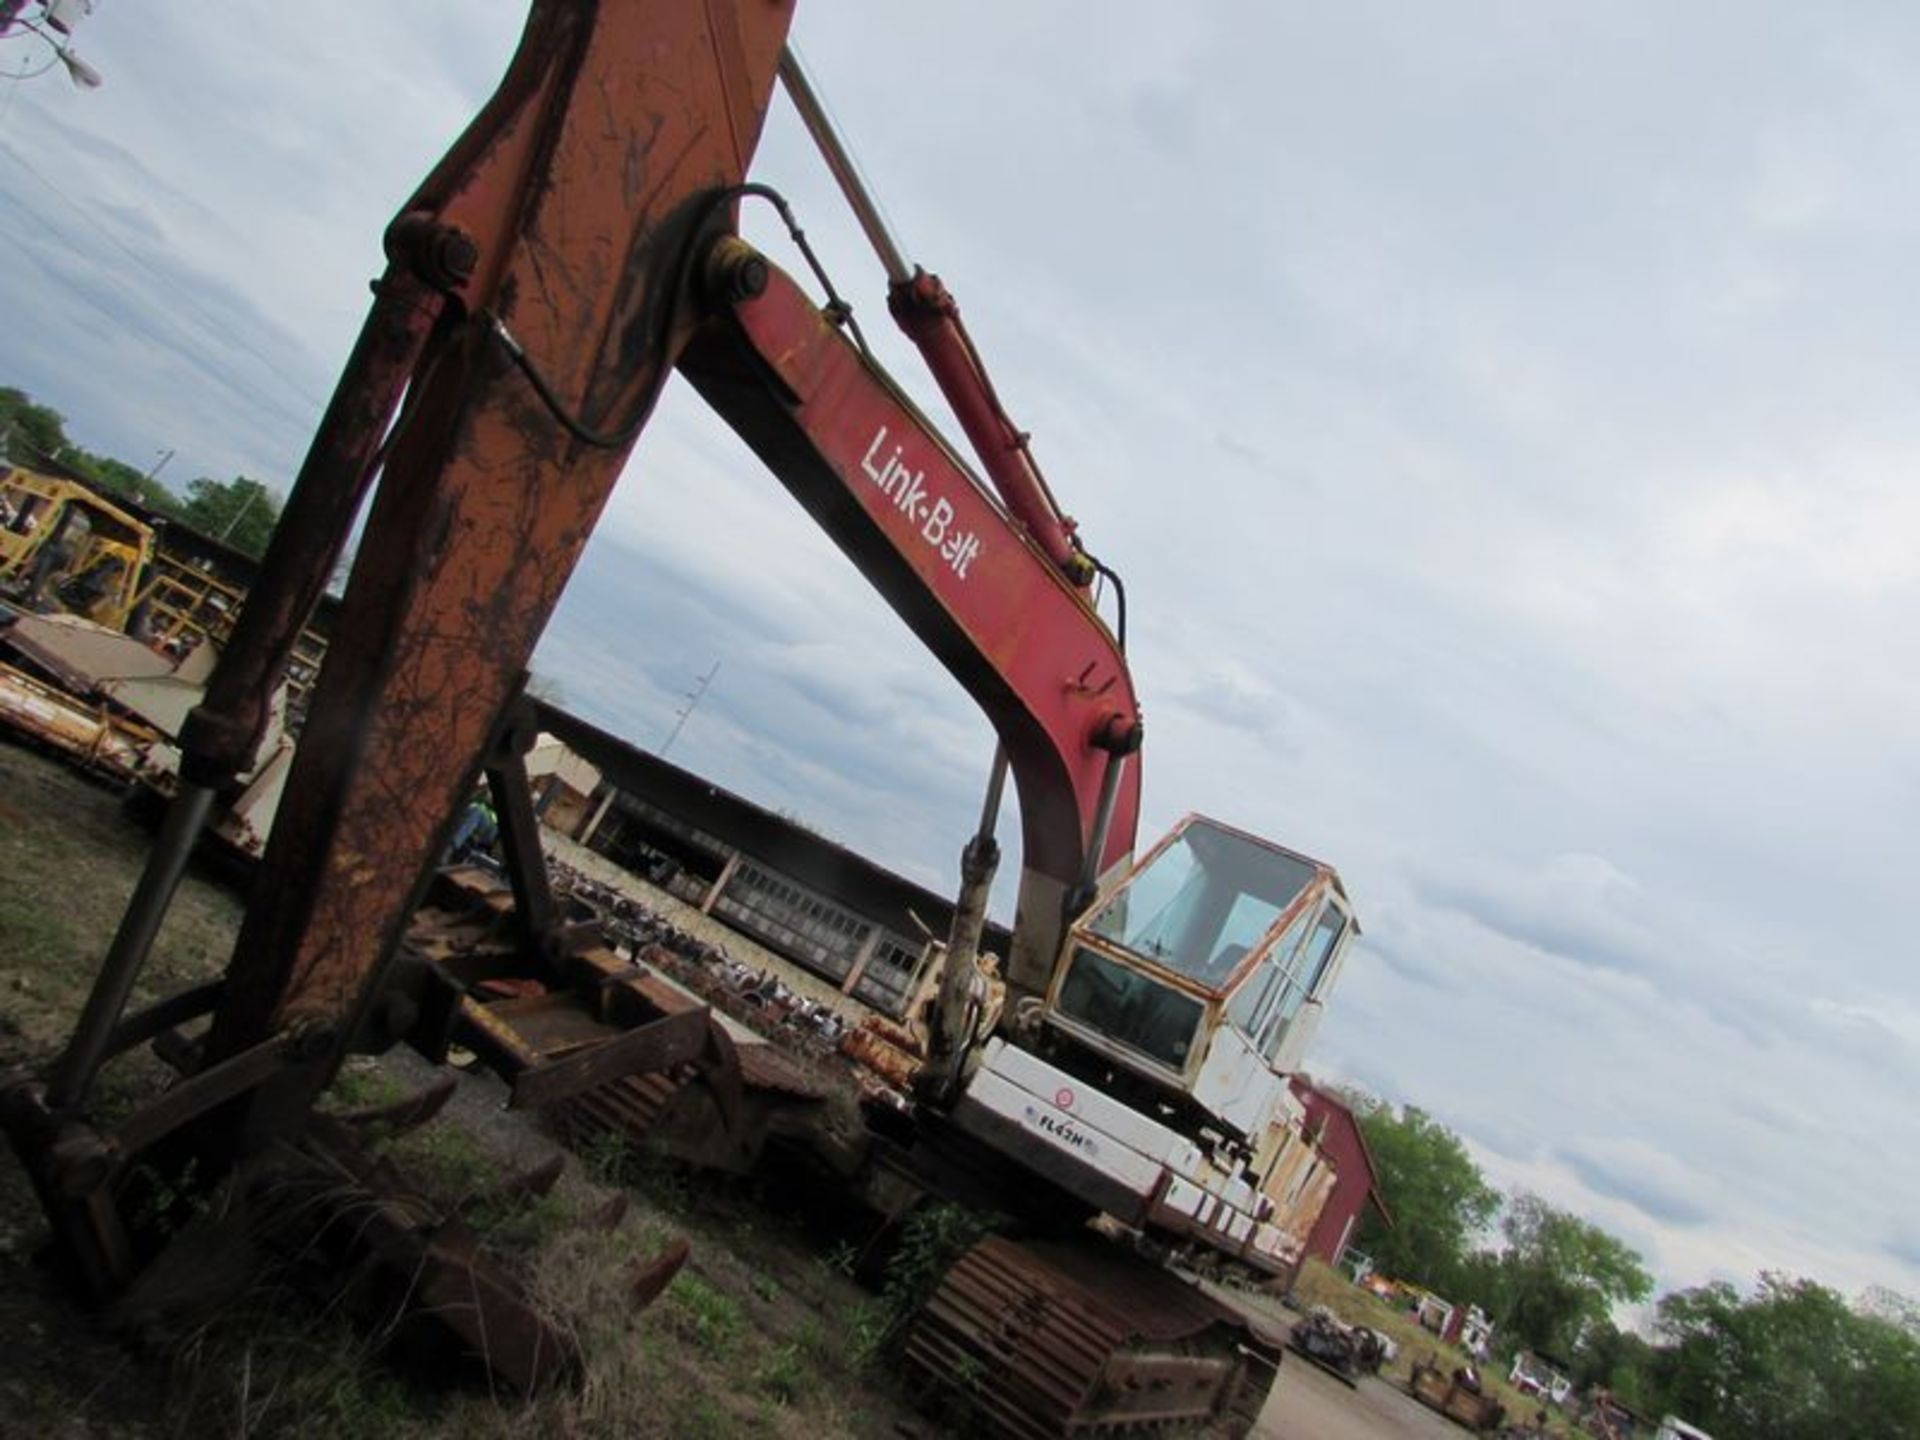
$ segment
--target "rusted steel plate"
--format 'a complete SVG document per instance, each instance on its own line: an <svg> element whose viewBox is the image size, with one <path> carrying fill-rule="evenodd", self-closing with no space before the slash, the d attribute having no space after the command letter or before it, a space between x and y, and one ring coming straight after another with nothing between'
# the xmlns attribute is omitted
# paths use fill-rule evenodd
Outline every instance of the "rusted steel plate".
<svg viewBox="0 0 1920 1440"><path fill-rule="evenodd" d="M618 1027L604 1023L588 1011L577 998L563 993L506 999L488 1006L494 1015L508 1024L533 1048L547 1055L555 1057L580 1047L602 1044L623 1033Z"/></svg>
<svg viewBox="0 0 1920 1440"><path fill-rule="evenodd" d="M1164 1269L1108 1244L1097 1247L1066 1243L1031 1247L1029 1252L1048 1267L1083 1288L1133 1338L1155 1341L1173 1341L1196 1335L1215 1323L1241 1329L1246 1320L1238 1311Z"/></svg>
<svg viewBox="0 0 1920 1440"><path fill-rule="evenodd" d="M638 1143L656 1123L679 1088L679 1081L660 1075L629 1077L571 1098L559 1110L563 1123L587 1135L599 1132L614 1132Z"/></svg>
<svg viewBox="0 0 1920 1440"><path fill-rule="evenodd" d="M804 1099L824 1099L828 1088L812 1076L802 1065L770 1043L740 1043L735 1046L739 1061L741 1081L750 1090L774 1091Z"/></svg>
<svg viewBox="0 0 1920 1440"><path fill-rule="evenodd" d="M702 1008L660 1018L561 1059L540 1063L515 1076L510 1108L543 1108L620 1078L636 1074L666 1072L699 1059L707 1051L710 1014Z"/></svg>

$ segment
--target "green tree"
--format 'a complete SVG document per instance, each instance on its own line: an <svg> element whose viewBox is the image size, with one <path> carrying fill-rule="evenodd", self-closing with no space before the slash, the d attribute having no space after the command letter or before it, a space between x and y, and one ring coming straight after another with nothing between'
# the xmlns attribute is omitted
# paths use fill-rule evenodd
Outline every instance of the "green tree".
<svg viewBox="0 0 1920 1440"><path fill-rule="evenodd" d="M1920 1340L1897 1322L1851 1308L1838 1293L1809 1280L1763 1273L1752 1297L1743 1301L1732 1285L1717 1283L1664 1296L1658 1309L1657 1332L1666 1343L1658 1358L1668 1406L1711 1431L1738 1440L1855 1440L1920 1433Z"/></svg>
<svg viewBox="0 0 1920 1440"><path fill-rule="evenodd" d="M1658 1353L1647 1338L1632 1330L1621 1329L1608 1317L1589 1326L1574 1354L1572 1377L1581 1390L1600 1386L1631 1408L1645 1414L1660 1414L1666 1411L1656 1369Z"/></svg>
<svg viewBox="0 0 1920 1440"><path fill-rule="evenodd" d="M1422 1110L1409 1105L1396 1109L1361 1095L1351 1104L1375 1166L1379 1191L1393 1220L1388 1228L1370 1210L1355 1240L1382 1272L1447 1293L1456 1292L1472 1240L1490 1223L1499 1205L1499 1194L1488 1185L1458 1137Z"/></svg>
<svg viewBox="0 0 1920 1440"><path fill-rule="evenodd" d="M1646 1300L1653 1291L1653 1279L1638 1252L1608 1232L1527 1192L1511 1197L1500 1224L1506 1242L1490 1271L1490 1295L1481 1300L1508 1338L1560 1358L1572 1357L1591 1328L1608 1323L1614 1306Z"/></svg>
<svg viewBox="0 0 1920 1440"><path fill-rule="evenodd" d="M260 482L240 475L227 483L203 477L190 482L181 518L192 527L257 558L263 554L278 518L279 504L270 491Z"/></svg>
<svg viewBox="0 0 1920 1440"><path fill-rule="evenodd" d="M31 468L38 462L49 460L71 445L64 428L64 417L49 407L34 403L26 393L11 387L0 387L0 435L4 435L6 456L16 463Z"/></svg>
<svg viewBox="0 0 1920 1440"><path fill-rule="evenodd" d="M5 436L5 453L9 459L28 468L49 468L55 464L161 513L176 516L182 511L179 497L165 485L119 459L90 452L74 444L66 434L64 417L49 407L37 404L25 393L13 387L0 387L0 436Z"/></svg>
<svg viewBox="0 0 1920 1440"><path fill-rule="evenodd" d="M75 464L75 457L71 452L66 458L66 462L104 487L164 515L179 517L183 508L179 497L161 482L119 460L86 452L79 452L80 462Z"/></svg>

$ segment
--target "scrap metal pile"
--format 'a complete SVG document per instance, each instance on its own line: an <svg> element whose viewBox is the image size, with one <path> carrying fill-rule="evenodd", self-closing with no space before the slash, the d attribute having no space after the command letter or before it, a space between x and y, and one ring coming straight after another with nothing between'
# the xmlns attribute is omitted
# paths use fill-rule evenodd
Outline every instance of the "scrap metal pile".
<svg viewBox="0 0 1920 1440"><path fill-rule="evenodd" d="M1376 1373L1393 1357L1396 1347L1389 1337L1371 1327L1346 1324L1326 1306L1315 1306L1306 1317L1292 1327L1289 1342L1294 1350L1349 1385L1356 1385L1363 1375Z"/></svg>
<svg viewBox="0 0 1920 1440"><path fill-rule="evenodd" d="M638 899L551 856L547 868L556 894L569 897L594 916L609 945L621 956L657 966L726 1012L770 1038L777 1038L820 1060L837 1052L851 1025L835 1007L796 993L775 971L750 967L733 958L724 944L710 943L682 929Z"/></svg>

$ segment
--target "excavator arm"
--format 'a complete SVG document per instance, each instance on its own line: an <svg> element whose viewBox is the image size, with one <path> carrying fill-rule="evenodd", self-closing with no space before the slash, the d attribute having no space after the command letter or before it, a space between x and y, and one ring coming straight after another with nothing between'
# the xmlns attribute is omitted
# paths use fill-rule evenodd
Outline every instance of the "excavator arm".
<svg viewBox="0 0 1920 1440"><path fill-rule="evenodd" d="M1066 923L1067 900L1076 887L1123 861L1131 851L1138 809L1138 709L1127 665L1110 631L1029 531L996 502L918 409L795 283L736 240L722 239L712 249L715 268L754 276L756 292L731 303L698 331L678 365L700 394L731 424L977 702L994 727L1012 767L1019 792L1024 868L1011 974L1017 987L1043 991Z"/></svg>
<svg viewBox="0 0 1920 1440"><path fill-rule="evenodd" d="M391 233L444 306L417 367L266 862L261 901L248 912L213 1053L235 1054L295 1021L345 1041L395 945L441 837L657 393L672 364L741 434L975 698L999 733L1020 789L1025 866L1019 976L1043 988L1073 891L1130 851L1138 802L1138 712L1123 656L1082 591L988 493L918 411L791 280L732 236L734 211L781 52L771 6L710 7L540 6L502 92L409 205Z"/></svg>
<svg viewBox="0 0 1920 1440"><path fill-rule="evenodd" d="M473 785L540 633L673 366L740 432L985 710L1019 784L1025 860L1014 982L1043 990L1072 906L1131 846L1137 809L1139 716L1123 656L1091 605L1071 528L1030 481L1022 436L985 456L1006 501L996 500L893 384L793 282L735 238L735 214L783 53L791 4L741 0L665 5L629 0L539 0L501 87L387 231L388 272L302 471L246 613L182 739L185 783L85 1010L27 1129L55 1130L82 1113L95 1073L126 1036L125 1003L212 796L248 760L271 685L344 544L354 514L377 472L381 480L257 885L216 1004L201 1067L200 1148L231 1157L300 1124L354 1039L407 1028L382 984L461 798ZM944 291L916 272L894 298L977 437L1007 427Z"/></svg>
<svg viewBox="0 0 1920 1440"><path fill-rule="evenodd" d="M992 482L984 485L827 310L735 235L738 205L766 192L745 179L784 53L792 0L538 0L503 85L387 231L389 266L207 697L182 732L183 783L70 1042L47 1075L0 1076L0 1123L22 1158L65 1250L99 1292L126 1287L147 1244L121 1209L122 1183L147 1157L331 1204L429 1312L528 1389L568 1367L569 1344L456 1227L428 1231L377 1195L385 1177L362 1161L349 1123L313 1108L346 1052L427 1031L423 993L387 981L461 802L485 767L510 791L519 756L501 750L535 644L670 373L676 367L746 441L984 710L1019 789L1024 865L1011 984L1044 994L1069 927L1098 882L1130 853L1138 811L1140 719L1125 659L1088 593L1096 571L1000 407L947 292L928 274L889 262L891 309L927 358ZM1173 1279L1047 1260L991 1240L955 1270L950 1293L1002 1294L1019 1330L950 1335L922 1326L920 1364L941 1377L953 1355L992 1374L1007 1433L1077 1433L1090 1424L1227 1417L1249 1424L1263 1390L1247 1324ZM134 983L214 796L251 758L271 690L377 476L380 484L226 978L126 1015ZM702 1012L671 1013L543 1074L549 1099L645 1052L656 1069L732 1051ZM182 1080L113 1129L90 1117L88 1097L104 1061L147 1040L164 1041ZM965 856L966 909L983 909L1001 775L997 762L981 831ZM941 1086L962 1082L949 1000L958 965L943 976ZM936 1114L931 1128L973 1167L987 1155ZM533 815L526 804L503 813L505 837L524 855ZM659 1294L685 1247L634 1282L635 1296ZM211 1016L202 1044L181 1028Z"/></svg>

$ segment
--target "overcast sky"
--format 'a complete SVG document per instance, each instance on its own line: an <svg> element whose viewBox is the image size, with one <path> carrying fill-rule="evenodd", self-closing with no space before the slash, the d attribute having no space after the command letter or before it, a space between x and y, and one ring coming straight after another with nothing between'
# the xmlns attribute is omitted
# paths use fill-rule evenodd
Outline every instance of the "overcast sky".
<svg viewBox="0 0 1920 1440"><path fill-rule="evenodd" d="M1144 832L1199 809L1326 858L1342 869L1367 929L1312 1056L1315 1069L1428 1108L1465 1137L1493 1181L1532 1188L1641 1247L1665 1286L1786 1268L1851 1291L1876 1281L1920 1293L1920 1149L1912 1116L1920 1063L1909 904L1920 867L1920 679L1916 679L1920 328L1920 12L1899 4L1366 0L1340 5L901 5L804 5L795 34L910 253L953 287L1007 399L1092 548L1128 578L1133 662L1148 716ZM385 221L497 80L525 14L516 3L147 6L104 0L78 39L107 86L82 95L56 73L0 89L0 377L64 412L78 441L143 466L174 449L166 480L242 472L285 486L361 319ZM538 659L580 711L643 744L658 745L699 676L721 666L672 757L945 890L979 798L992 740L963 697L731 436L676 386L642 444ZM885 320L882 279L782 100L755 173L784 190L901 379L931 404L931 387Z"/></svg>

